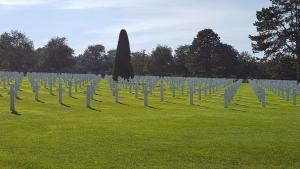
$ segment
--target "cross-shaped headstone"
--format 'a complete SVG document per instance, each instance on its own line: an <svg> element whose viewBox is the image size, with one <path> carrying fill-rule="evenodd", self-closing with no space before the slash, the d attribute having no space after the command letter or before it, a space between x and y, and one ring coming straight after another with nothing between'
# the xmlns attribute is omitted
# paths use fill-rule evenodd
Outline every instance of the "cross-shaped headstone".
<svg viewBox="0 0 300 169"><path fill-rule="evenodd" d="M86 95L86 107L89 108L90 108L91 100L91 90L90 86L87 86Z"/></svg>
<svg viewBox="0 0 300 169"><path fill-rule="evenodd" d="M119 103L119 90L118 83L116 82L114 82L115 86L114 87L115 101L117 103Z"/></svg>
<svg viewBox="0 0 300 169"><path fill-rule="evenodd" d="M147 84L145 83L143 83L143 87L144 101L144 106L148 106L148 91Z"/></svg>
<svg viewBox="0 0 300 169"><path fill-rule="evenodd" d="M201 84L202 83L199 83L198 88L198 99L201 100L202 100L202 94L201 89L202 91Z"/></svg>
<svg viewBox="0 0 300 169"><path fill-rule="evenodd" d="M295 88L294 87L292 91L292 95L293 105L297 106L296 105L296 101L297 93L297 89Z"/></svg>
<svg viewBox="0 0 300 169"><path fill-rule="evenodd" d="M52 96L53 94L53 80L51 79L49 79L49 91Z"/></svg>
<svg viewBox="0 0 300 169"><path fill-rule="evenodd" d="M139 82L137 79L135 82L135 97L137 100L138 96Z"/></svg>
<svg viewBox="0 0 300 169"><path fill-rule="evenodd" d="M62 85L62 81L60 78L59 81L58 94L59 92L58 97L59 104L62 104L62 98L64 89L63 89Z"/></svg>
<svg viewBox="0 0 300 169"><path fill-rule="evenodd" d="M191 84L189 84L189 101L190 105L193 105L193 96L194 92L193 85Z"/></svg>
<svg viewBox="0 0 300 169"><path fill-rule="evenodd" d="M10 111L12 112L16 112L15 107L15 93L16 95L15 88L15 87L12 83L10 86L10 92L9 90L10 98Z"/></svg>
<svg viewBox="0 0 300 169"><path fill-rule="evenodd" d="M164 101L164 81L165 80L161 79L160 84L160 101Z"/></svg>
<svg viewBox="0 0 300 169"><path fill-rule="evenodd" d="M72 79L70 79L68 83L69 87L69 97L72 97Z"/></svg>

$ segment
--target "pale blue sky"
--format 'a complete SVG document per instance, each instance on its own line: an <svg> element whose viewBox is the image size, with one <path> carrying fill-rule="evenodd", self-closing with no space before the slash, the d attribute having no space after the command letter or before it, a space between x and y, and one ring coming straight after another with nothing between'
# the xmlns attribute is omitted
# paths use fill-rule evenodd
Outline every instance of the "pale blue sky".
<svg viewBox="0 0 300 169"><path fill-rule="evenodd" d="M56 36L65 36L68 40L69 45L74 49L76 54L82 53L87 46L93 44L103 44L108 49L116 48L119 30L125 28L128 33L131 45L131 50L136 51L144 49L149 52L159 44L166 44L174 49L180 45L185 44L190 44L198 31L207 28L211 28L218 33L221 38L222 42L230 44L240 51L251 51L251 43L248 37L249 34L255 33L255 28L253 24L256 18L256 11L271 4L269 0L0 0L0 33L14 29L24 32L33 40L36 48L45 45L50 38Z"/></svg>

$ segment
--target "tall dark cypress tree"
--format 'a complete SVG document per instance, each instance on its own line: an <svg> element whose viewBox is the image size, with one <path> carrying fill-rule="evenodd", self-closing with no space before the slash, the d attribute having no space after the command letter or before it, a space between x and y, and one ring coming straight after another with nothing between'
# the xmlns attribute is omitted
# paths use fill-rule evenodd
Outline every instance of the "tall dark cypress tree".
<svg viewBox="0 0 300 169"><path fill-rule="evenodd" d="M113 78L116 82L118 80L118 76L119 77L127 79L132 78L134 77L133 70L131 63L130 53L130 48L128 36L126 30L122 29L120 32L119 37L116 55L114 67L113 72Z"/></svg>

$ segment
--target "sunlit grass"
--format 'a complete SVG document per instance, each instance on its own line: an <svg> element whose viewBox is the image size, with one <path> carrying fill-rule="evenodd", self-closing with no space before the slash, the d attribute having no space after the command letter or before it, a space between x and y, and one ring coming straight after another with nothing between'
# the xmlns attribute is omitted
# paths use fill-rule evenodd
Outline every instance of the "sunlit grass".
<svg viewBox="0 0 300 169"><path fill-rule="evenodd" d="M177 168L212 168L219 169L223 168L268 169L283 169L300 168L300 97L298 106L293 106L291 102L287 102L269 92L266 109L261 107L249 84L243 84L228 109L223 109L222 89L198 102L196 94L194 100L195 105L190 107L187 94L182 97L180 92L176 93L176 98L172 98L170 90L165 95L165 101L160 103L159 88L149 98L149 107L143 107L143 97L140 92L140 99L135 99L134 95L122 90L120 94L120 104L115 103L106 81L102 81L93 101L91 109L85 108L85 96L83 87L76 94L73 90L73 98L69 97L66 87L63 97L64 105L59 105L57 96L49 95L49 89L40 88L40 102L36 102L28 81L24 79L22 90L19 94L21 98L15 103L19 115L9 114L9 98L8 91L0 87L0 143L0 169L40 169L47 168L51 169L128 168L142 168L147 169L168 168L172 169Z"/></svg>

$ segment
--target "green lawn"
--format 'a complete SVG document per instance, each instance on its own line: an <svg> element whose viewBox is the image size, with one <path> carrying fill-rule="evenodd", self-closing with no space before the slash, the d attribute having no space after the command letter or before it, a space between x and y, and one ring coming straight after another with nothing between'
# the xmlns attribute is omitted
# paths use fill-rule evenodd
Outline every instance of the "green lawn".
<svg viewBox="0 0 300 169"><path fill-rule="evenodd" d="M167 168L174 169L191 168L218 169L226 168L231 169L295 169L300 168L300 97L298 106L293 106L291 102L286 102L279 97L270 93L267 98L267 108L261 108L256 97L248 84L243 84L228 109L223 109L223 99L220 90L199 103L195 94L194 106L188 105L188 96L177 95L176 99L171 97L171 93L166 94L165 102L160 103L159 87L149 99L149 107L143 107L142 94L140 99L135 99L134 95L122 90L120 94L121 104L116 104L107 85L107 81L102 81L92 104L92 109L85 108L85 95L82 89L71 98L67 96L67 88L64 94L64 100L65 106L58 104L57 96L51 96L47 89L41 88L40 92L41 102L34 101L34 96L29 86L28 80L24 79L20 94L20 98L16 103L16 109L20 115L9 114L9 100L8 91L0 87L0 143L0 169L84 169L121 168L162 169Z"/></svg>

